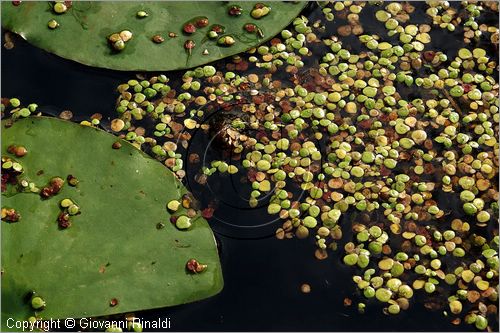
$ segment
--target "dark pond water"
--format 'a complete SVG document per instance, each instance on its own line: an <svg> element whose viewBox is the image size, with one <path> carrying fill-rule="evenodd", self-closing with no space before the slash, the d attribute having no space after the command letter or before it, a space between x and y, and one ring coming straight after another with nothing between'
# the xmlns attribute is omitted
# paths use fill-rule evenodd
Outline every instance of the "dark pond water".
<svg viewBox="0 0 500 333"><path fill-rule="evenodd" d="M198 330L233 331L275 330L285 331L466 331L473 328L465 325L454 326L439 312L427 311L418 297L413 301L410 309L395 317L383 315L381 306L373 302L367 302L366 314L360 315L354 306L345 308L342 301L356 292L356 288L351 279L353 273L342 265L338 254L331 255L327 260L318 261L313 256L314 239L278 241L274 236L276 225L263 210L248 210L240 198L245 197L238 187L232 185L200 189L188 178L188 186L202 202L205 196L217 196L224 206L211 222L220 245L225 284L223 291L217 296L191 304L137 313L138 318L151 319L170 317L173 330L182 331ZM36 102L41 106L41 110L50 114L57 114L63 110L72 110L76 120L88 118L95 113L101 113L108 121L114 117L115 87L133 77L136 73L118 72L87 67L58 57L36 48L16 38L15 48L8 51L2 50L2 80L1 95L5 97L17 97L27 103ZM432 37L431 47L453 55L461 46L462 29L457 29L456 33ZM412 23L430 22L421 4L417 4ZM312 22L323 14L312 4L304 12ZM342 39L356 52L361 46L355 36ZM204 149L206 138L195 137L190 149ZM327 33L335 33L338 26L346 23L336 19L334 23L328 26ZM312 290L311 294L302 294L299 287L303 283L311 284ZM360 18L373 16L371 9L364 9ZM493 55L497 50L488 45L482 45ZM417 91L407 91L407 95L418 95ZM499 22L496 16L485 19ZM175 73L168 76L175 81ZM377 35L378 30L368 31Z"/></svg>

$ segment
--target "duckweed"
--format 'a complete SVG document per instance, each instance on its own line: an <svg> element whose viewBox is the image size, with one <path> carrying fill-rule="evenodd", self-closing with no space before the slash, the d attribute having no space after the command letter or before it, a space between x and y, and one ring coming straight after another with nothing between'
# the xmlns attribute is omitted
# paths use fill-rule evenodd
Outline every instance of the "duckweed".
<svg viewBox="0 0 500 333"><path fill-rule="evenodd" d="M180 215L182 216L177 217L175 224L176 227L181 230L189 229L191 226L191 220L188 216L184 215Z"/></svg>
<svg viewBox="0 0 500 333"><path fill-rule="evenodd" d="M476 19L485 9L497 11L488 4L457 4L458 12L442 2L431 1L422 5L429 18L426 23L412 23L412 4L380 3L371 15L382 29L380 35L368 34L355 17L370 3L350 4L338 2L324 4L325 20L347 17L349 26L332 35L304 17L297 17L290 27L273 40L234 58L226 64L201 67L186 71L178 88L171 87L165 75L127 82L120 86L116 109L120 122L115 122L115 129L138 147L148 149L181 179L186 177L184 157L191 136L200 131L219 140L231 157L216 164L206 160L194 180L202 185L217 173L222 177L238 174L250 189L249 206L256 207L265 194L270 196L266 211L283 221L275 236L281 239L314 237L321 258L338 247L342 260L361 279L356 283L362 297L373 298L386 305L385 313L394 314L410 309L416 293L423 298L426 306L433 307L432 297L451 297L442 302L441 309L466 318L479 329L487 329L488 323L475 301L468 307L462 292L472 291L495 294L498 274L498 236L489 231L498 226L498 84L493 74L498 60L476 41L498 34L498 27L475 28ZM452 53L432 46L431 37L442 28L447 37L461 24L465 43ZM151 119L157 124L149 141L137 142L135 130L142 122ZM214 42L226 47L239 39L210 28ZM245 15L264 20L271 7L260 3ZM345 33L354 35L360 42L359 50L343 39ZM222 127L206 120L217 113L223 114ZM309 57L320 59L319 66L304 67L313 62ZM490 299L478 294L484 304L493 304ZM353 229L352 239L346 239L347 230ZM11 103L16 115L22 109ZM481 257L481 263L468 267ZM449 208L455 202L461 204L456 208ZM324 52L313 46L325 46Z"/></svg>
<svg viewBox="0 0 500 333"><path fill-rule="evenodd" d="M387 303L391 298L392 296L392 292L389 289L383 288L378 288L375 293L375 297L381 302Z"/></svg>

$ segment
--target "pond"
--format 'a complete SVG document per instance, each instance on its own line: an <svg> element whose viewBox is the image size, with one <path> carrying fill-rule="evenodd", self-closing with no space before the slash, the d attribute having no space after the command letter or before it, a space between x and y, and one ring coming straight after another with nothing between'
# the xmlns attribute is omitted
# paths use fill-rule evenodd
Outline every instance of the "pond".
<svg viewBox="0 0 500 333"><path fill-rule="evenodd" d="M193 205L207 219L216 239L224 281L223 290L214 296L188 304L136 312L134 316L151 321L168 318L174 331L443 331L498 330L498 2L386 2L307 2L299 17L274 38L254 50L215 61L200 69L150 72L117 71L86 66L51 54L3 30L2 44L12 40L13 47L2 51L2 97L38 104L38 112L58 118L63 110L71 110L73 122L97 120L94 125L129 141L173 171L191 193ZM166 75L169 89L160 98L147 96L146 88L162 81ZM152 110L147 111L143 101L151 101Z"/></svg>

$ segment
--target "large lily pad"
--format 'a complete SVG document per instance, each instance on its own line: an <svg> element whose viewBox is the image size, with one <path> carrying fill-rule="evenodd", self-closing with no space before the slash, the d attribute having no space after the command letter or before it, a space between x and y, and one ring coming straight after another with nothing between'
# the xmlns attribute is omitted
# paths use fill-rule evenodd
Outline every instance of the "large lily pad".
<svg viewBox="0 0 500 333"><path fill-rule="evenodd" d="M21 215L21 221L14 223L2 222L2 290L2 327L8 317L24 320L35 314L24 296L33 290L46 301L47 307L38 314L43 318L88 317L170 306L194 301L214 295L221 290L223 283L218 254L214 237L206 221L201 216L194 219L192 227L186 231L180 231L171 222L165 204L187 192L168 169L123 140L121 149L113 149L112 145L118 138L103 131L53 118L33 117L15 122L9 129L2 121L2 156L16 157L6 152L9 145L24 145L28 150L28 155L17 159L26 170L19 178L28 179L43 188L54 175L65 178L69 173L78 178L79 184L75 187L65 184L59 194L43 201L39 194L7 191L2 194L2 207L15 208ZM59 203L64 198L70 198L81 207L81 214L73 217L71 228L58 229L57 218L61 210ZM191 274L186 269L186 263L191 257L208 266L201 274ZM117 299L118 305L110 306L111 299Z"/></svg>
<svg viewBox="0 0 500 333"><path fill-rule="evenodd" d="M10 1L2 3L2 23L5 28L17 33L33 44L57 55L88 65L119 70L140 70L149 71L172 70L194 67L245 51L276 35L298 15L307 2L269 2L272 11L266 16L257 20L251 17L250 12L256 2L236 2L232 3L207 1L172 2L167 1L147 2L97 2L74 1L71 8L64 14L58 15L53 12L49 2L23 2L16 7ZM230 47L220 47L214 40L206 40L206 34L211 24L219 24L226 27L226 33L235 35L236 43ZM125 29L132 31L133 37L122 52L117 52L112 49L107 41L107 36ZM185 22L199 16L206 16L209 20L209 26L199 30L191 36L183 35L182 28ZM244 31L243 26L247 23L255 23L262 31L265 37L259 39L256 34L250 34ZM237 17L228 15L228 5L239 4L244 11ZM187 39L193 40L196 45L189 60L184 44ZM60 27L54 30L49 29L47 23L54 18L60 23ZM160 33L166 41L157 45L150 39ZM136 13L141 10L145 11L150 15L145 18L137 18ZM175 32L179 37L168 38L168 32ZM209 55L201 54L206 49Z"/></svg>

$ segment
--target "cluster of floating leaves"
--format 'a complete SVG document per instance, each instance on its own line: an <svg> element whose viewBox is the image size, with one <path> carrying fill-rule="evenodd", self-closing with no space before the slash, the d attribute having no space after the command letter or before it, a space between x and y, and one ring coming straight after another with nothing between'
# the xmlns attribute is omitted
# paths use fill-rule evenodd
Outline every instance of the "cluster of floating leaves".
<svg viewBox="0 0 500 333"><path fill-rule="evenodd" d="M359 291L358 310L365 312L365 300L375 299L383 304L385 314L396 314L411 307L415 295L422 294L426 308L442 310L454 324L468 323L480 330L491 329L487 320L494 318L498 326L498 151L498 123L500 119L498 93L498 63L479 43L498 46L498 27L480 23L483 12L498 13L498 2L463 2L456 7L445 1L430 1L425 5L429 23L412 24L411 15L415 9L410 3L354 2L321 3L324 20L309 22L306 17L295 18L291 27L266 44L235 57L218 69L210 65L186 71L181 84L171 83L166 75L131 79L118 87L117 116L111 123L111 129L140 149L144 149L160 160L182 180L186 175L184 161L198 166L200 172L194 179L203 185L213 173L243 175L242 181L252 188L249 205L255 207L263 195L272 195L266 211L284 221L275 233L278 239L315 237L316 258L325 260L333 250L342 251L343 263L353 268L353 280ZM219 141L228 159L208 161L194 153L184 156L194 131L201 131ZM463 32L464 46L451 56L447 50L437 50L430 47L435 30L453 31L459 27ZM362 11L374 5L373 17L385 32L377 35L368 33L359 22ZM10 101L13 117L26 117L36 110L36 104L21 109L17 99ZM341 21L336 34L326 37L330 21ZM88 126L99 126L100 118L94 117ZM208 219L215 208L210 207L202 212ZM351 44L354 36L360 47Z"/></svg>
<svg viewBox="0 0 500 333"><path fill-rule="evenodd" d="M451 7L449 1L428 1L429 7L425 13L433 19L433 24L438 26L443 29L447 29L450 31L454 31L456 26L463 26L464 34L464 43L470 43L475 39L481 37L483 33L488 33L491 43L498 45L498 37L499 39L498 27L490 26L486 24L478 22L482 11L485 10L498 11L498 2L491 2L487 1L480 4L476 2L465 2L462 7L464 10L459 14L456 9Z"/></svg>
<svg viewBox="0 0 500 333"><path fill-rule="evenodd" d="M455 55L429 48L433 28L452 30L463 25L465 45L486 41L497 45L498 27L478 23L483 11L498 12L498 3L461 3L459 12L444 1L430 1L426 6L431 24L411 24L411 15L415 9L411 4L350 2L323 3L324 21L310 22L304 17L295 18L291 31L286 30L266 44L235 57L220 70L209 65L186 71L179 86L174 89L165 75L131 80L119 86L118 116L110 126L137 147L149 150L181 179L185 177L184 155L194 130L218 137L224 150L230 151L228 160L206 161L202 164L200 156L192 154L185 160L199 166L198 182L204 184L213 173L244 174L244 182L252 188L249 205L255 207L262 195L272 194L267 213L283 219L283 224L276 232L276 238L315 237L317 259L326 259L330 250L337 250L346 230L353 229L353 239L343 242L343 262L354 269L353 280L363 297L384 303L384 313L396 314L409 308L415 293L427 295L424 305L431 309L440 309L458 325L462 320L484 331L488 326L488 319L497 315L498 288L498 124L499 120L497 62L481 47L461 47ZM382 25L386 34L369 34L359 23L359 15L368 6L377 6L373 18ZM335 35L319 39L317 34L325 35L327 21L344 21ZM353 35L362 45L359 52L342 39ZM148 134L140 121L155 121L154 131ZM221 114L217 122L205 122L206 117ZM358 309L364 313L366 304L359 302Z"/></svg>

